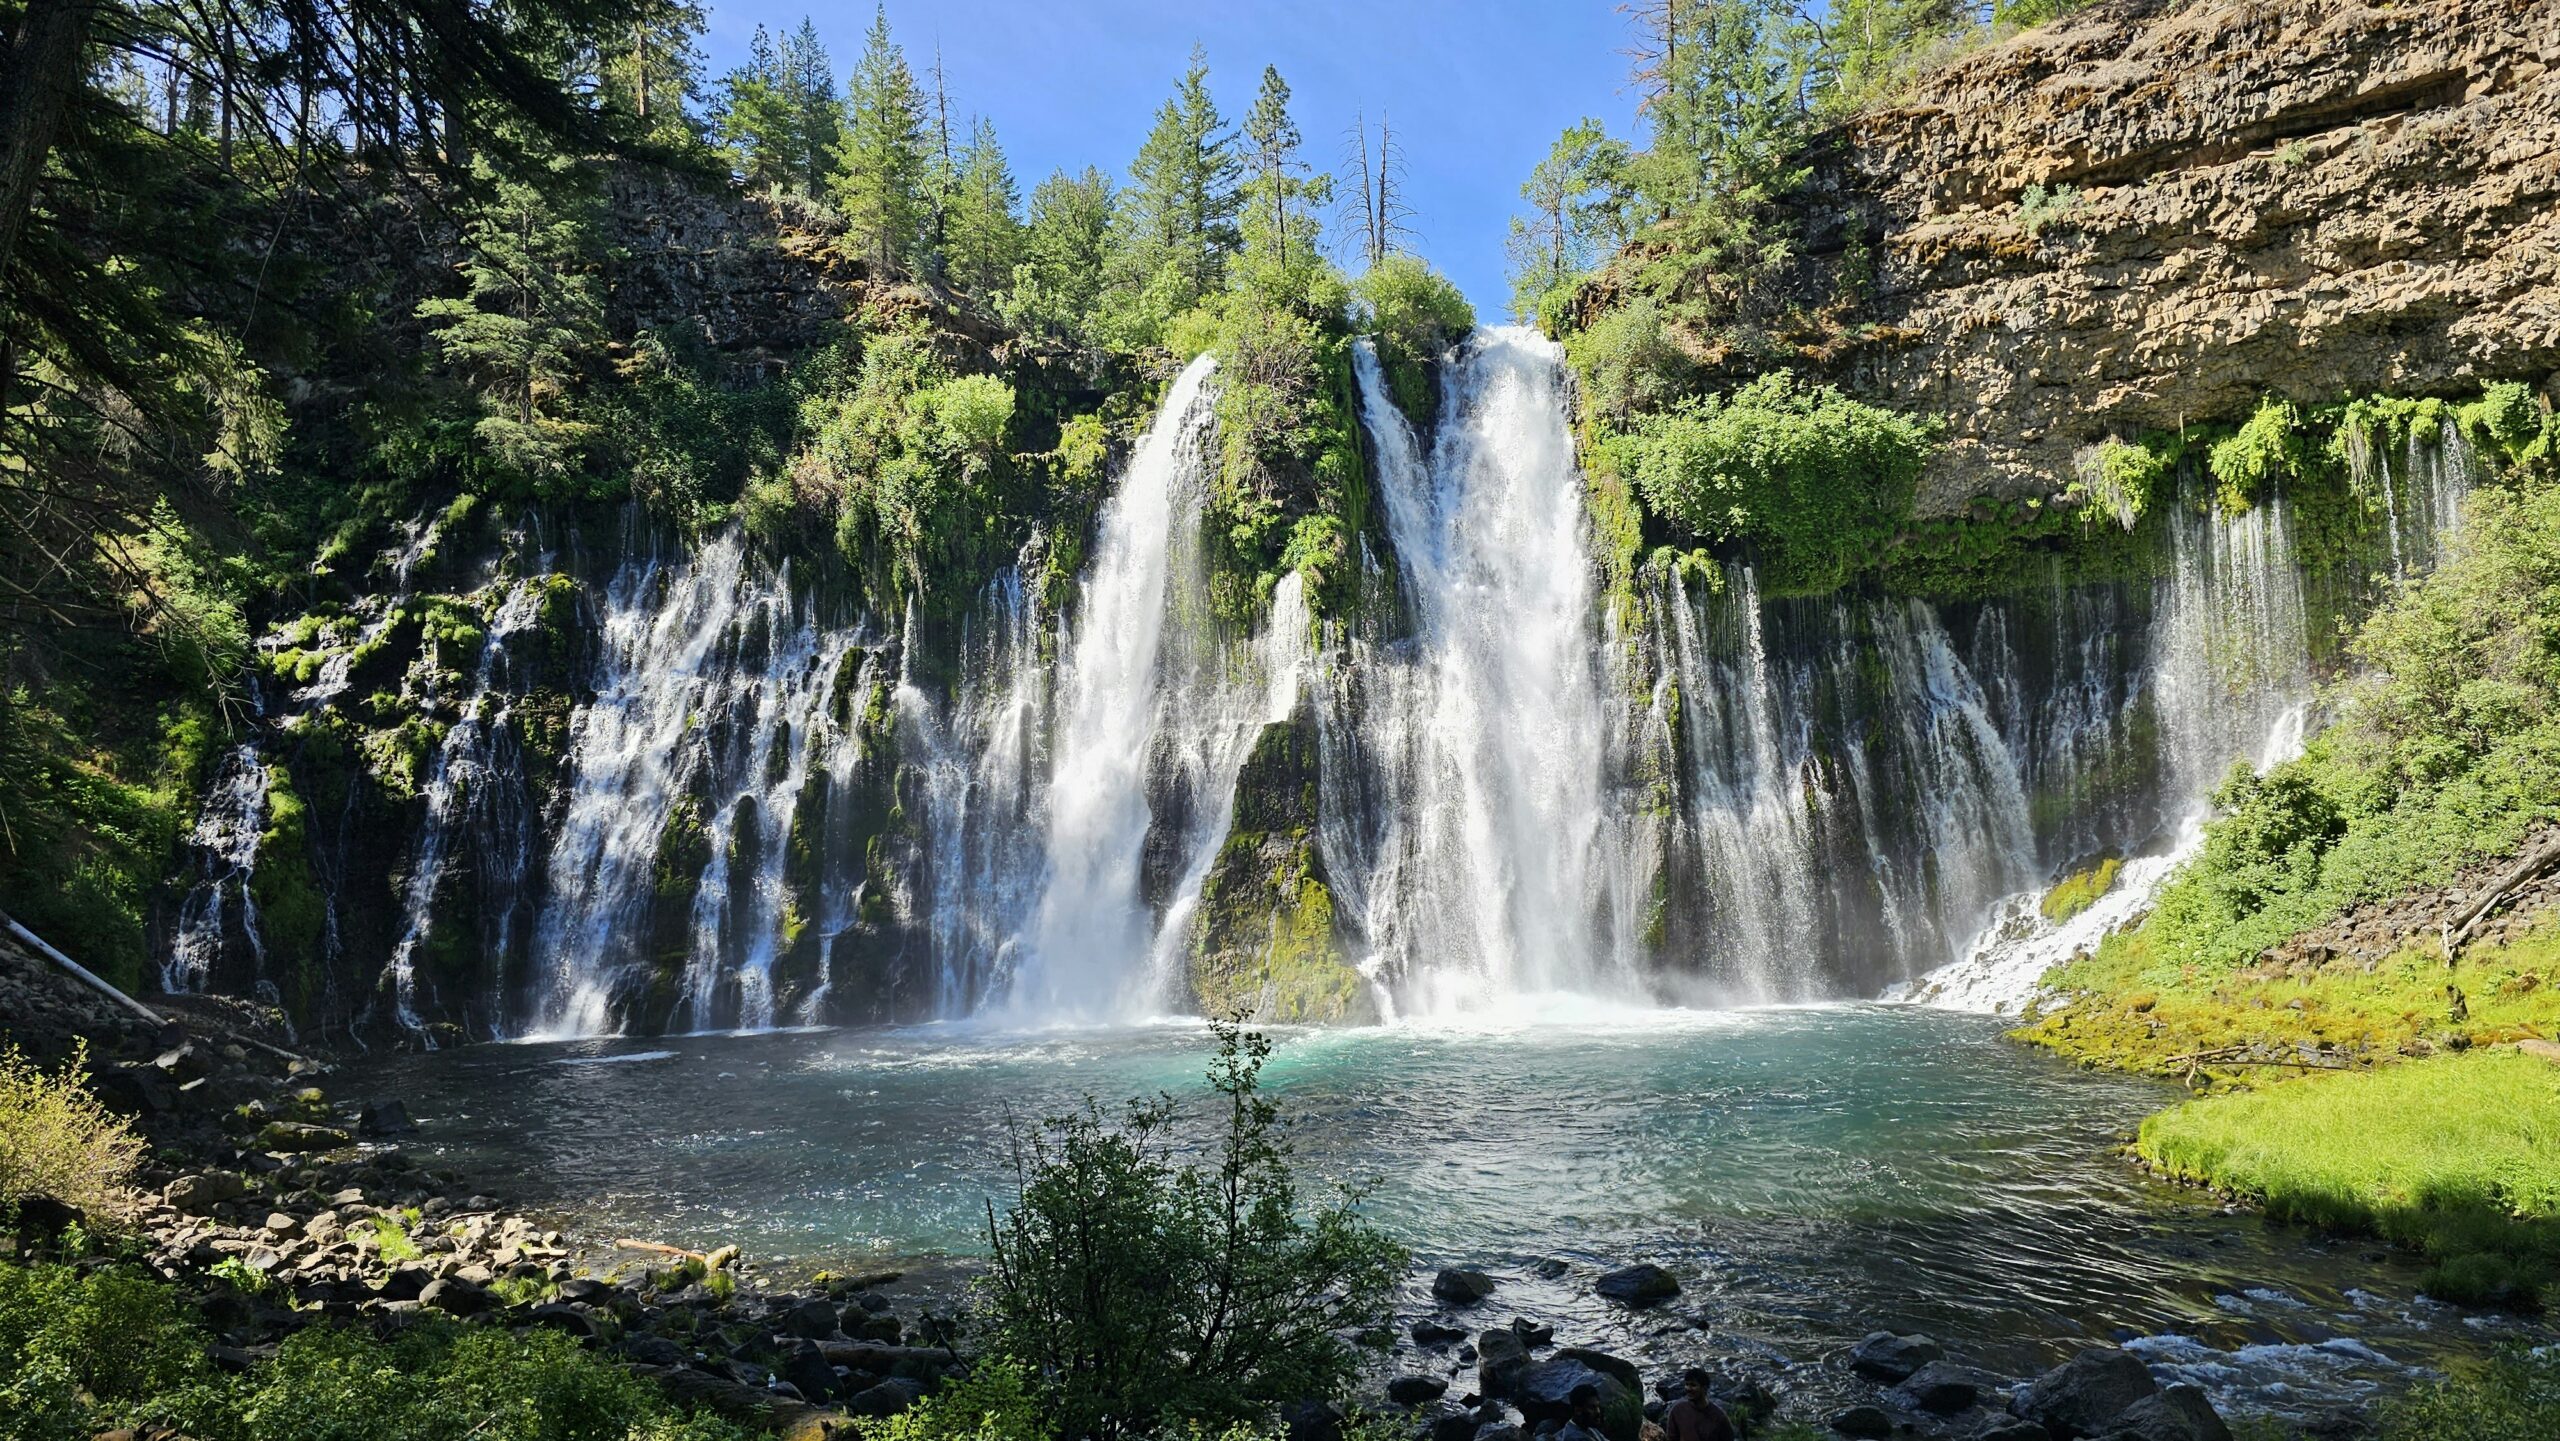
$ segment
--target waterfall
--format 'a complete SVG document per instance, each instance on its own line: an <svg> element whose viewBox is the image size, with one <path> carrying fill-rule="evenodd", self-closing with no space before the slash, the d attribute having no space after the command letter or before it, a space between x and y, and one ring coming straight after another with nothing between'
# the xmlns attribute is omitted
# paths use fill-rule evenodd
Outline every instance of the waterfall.
<svg viewBox="0 0 2560 1441"><path fill-rule="evenodd" d="M354 667L401 617L410 593L411 578L416 566L433 550L441 530L440 520L413 520L402 523L400 543L385 553L376 564L389 572L390 586L350 642L333 650L310 683L292 692L290 699L306 713L331 704L346 691Z"/></svg>
<svg viewBox="0 0 2560 1441"><path fill-rule="evenodd" d="M1204 355L1178 377L1103 512L1082 602L1060 664L1046 798L1041 890L1002 1004L1015 1018L1045 1022L1115 1018L1178 1006L1180 955L1198 893L1227 828L1236 777L1277 691L1290 695L1308 621L1295 577L1281 582L1263 639L1239 650L1211 617L1199 522L1206 495L1213 362Z"/></svg>
<svg viewBox="0 0 2560 1441"><path fill-rule="evenodd" d="M265 825L270 773L255 743L243 743L226 752L204 798L188 842L195 880L182 900L169 956L161 975L162 990L172 993L202 992L213 981L235 928L257 964L253 973L263 972L265 957L252 888L260 842Z"/></svg>
<svg viewBox="0 0 2560 1441"><path fill-rule="evenodd" d="M1388 395L1376 358L1364 346L1354 360L1397 565L1416 631L1407 644L1370 648L1359 717L1329 726L1354 754L1327 761L1369 769L1365 788L1389 807L1372 835L1354 840L1329 826L1328 865L1359 898L1373 970L1389 981L1402 1011L1434 1014L1557 989L1623 995L1633 989L1633 937L1609 933L1629 878L1622 838L1604 815L1605 754L1612 717L1604 704L1593 567L1586 548L1582 485L1566 430L1558 350L1524 329L1494 329L1474 336L1445 377L1443 425L1428 459Z"/></svg>
<svg viewBox="0 0 2560 1441"><path fill-rule="evenodd" d="M2388 447L2376 446L2372 432L2362 427L2346 428L2348 476L2358 493L2375 496L2383 506L2383 534L2389 575L2396 579L2421 574L2433 566L2445 542L2458 528L2462 503L2477 483L2478 461L2453 420L2445 416L2432 428L2412 424L2401 438L2396 459Z"/></svg>
<svg viewBox="0 0 2560 1441"><path fill-rule="evenodd" d="M397 1024L414 1035L426 1032L418 1003L416 959L436 928L438 894L445 884L456 841L478 821L475 859L495 884L486 890L513 894L529 859L531 819L509 722L513 699L504 686L509 645L534 626L542 593L539 582L504 581L505 597L489 622L460 712L438 743L420 786L426 810L402 896L401 928L385 972Z"/></svg>
<svg viewBox="0 0 2560 1441"><path fill-rule="evenodd" d="M767 1025L776 1012L769 974L785 919L782 874L793 813L809 774L805 744L817 732L835 662L854 643L850 632L820 628L810 604L794 596L788 577L750 564L743 539L731 530L674 563L645 548L625 559L606 589L596 698L575 719L569 752L568 801L551 846L534 950L537 979L533 1034L598 1035L626 1024ZM674 957L665 954L653 915L663 885L693 892ZM665 1015L631 1015L671 965L676 973ZM673 873L687 845L708 849L701 868Z"/></svg>

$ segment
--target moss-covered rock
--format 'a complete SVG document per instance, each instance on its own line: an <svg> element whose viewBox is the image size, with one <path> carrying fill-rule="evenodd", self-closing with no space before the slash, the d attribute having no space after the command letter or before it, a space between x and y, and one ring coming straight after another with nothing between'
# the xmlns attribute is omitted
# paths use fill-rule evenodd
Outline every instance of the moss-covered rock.
<svg viewBox="0 0 2560 1441"><path fill-rule="evenodd" d="M1234 821L1204 886L1191 963L1192 998L1205 1015L1245 1015L1263 1021L1334 1023L1373 1021L1377 1014L1368 980L1349 962L1316 842L1318 758L1314 726L1305 715L1266 726L1238 776Z"/></svg>

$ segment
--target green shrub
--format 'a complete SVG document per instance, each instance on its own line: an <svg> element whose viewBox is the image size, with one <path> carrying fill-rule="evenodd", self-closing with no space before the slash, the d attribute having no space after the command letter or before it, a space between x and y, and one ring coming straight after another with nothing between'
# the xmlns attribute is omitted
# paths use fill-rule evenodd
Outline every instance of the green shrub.
<svg viewBox="0 0 2560 1441"><path fill-rule="evenodd" d="M2270 396L2235 433L2211 446L2207 468L2217 484L2217 499L2225 511L2237 515L2268 496L2280 481L2303 476L2310 468L2312 452L2301 436L2301 416L2290 402Z"/></svg>
<svg viewBox="0 0 2560 1441"><path fill-rule="evenodd" d="M1768 583L1774 591L1830 590L1881 555L1910 514L1917 482L1936 441L1935 423L1855 402L1829 386L1802 385L1786 372L1771 372L1726 397L1708 396L1644 418L1633 433L1613 441L1620 470L1630 475L1650 511L1707 543L1748 540L1769 548Z"/></svg>
<svg viewBox="0 0 2560 1441"><path fill-rule="evenodd" d="M1284 1402L1336 1393L1354 1377L1357 1362L1342 1336L1382 1322L1405 1263L1403 1252L1360 1220L1352 1194L1302 1214L1277 1106L1258 1090L1268 1041L1222 1022L1209 1078L1219 1109L1205 1161L1185 1162L1172 1099L1133 1102L1115 1119L1090 1102L1082 1112L1051 1118L1014 1139L1014 1202L990 1222L991 1268L981 1287L984 1322L994 1349L1031 1367L1049 1389L1048 1408L1062 1435L1116 1438L1179 1425L1264 1421Z"/></svg>
<svg viewBox="0 0 2560 1441"><path fill-rule="evenodd" d="M44 1195L78 1208L98 1222L114 1222L129 1212L134 1201L130 1179L144 1152L144 1143L124 1119L106 1110L86 1088L87 1044L82 1039L59 1074L47 1076L12 1045L0 1047L0 1220L7 1220L20 1201Z"/></svg>
<svg viewBox="0 0 2560 1441"><path fill-rule="evenodd" d="M2040 903L2040 913L2049 922L2058 924L2082 913L2113 889L2118 879L2122 863L2119 857L2108 856L2087 869L2066 876L2049 890Z"/></svg>
<svg viewBox="0 0 2560 1441"><path fill-rule="evenodd" d="M1373 337L1381 365L1397 403L1417 425L1428 426L1436 412L1437 392L1431 381L1430 363L1475 327L1475 311L1457 287L1416 256L1399 254L1386 257L1353 283L1354 325Z"/></svg>
<svg viewBox="0 0 2560 1441"><path fill-rule="evenodd" d="M2074 186L2065 183L2048 191L2043 185L2029 185L2022 191L2017 216L2019 225L2030 236L2040 237L2045 229L2066 219L2078 208L2081 197Z"/></svg>
<svg viewBox="0 0 2560 1441"><path fill-rule="evenodd" d="M1696 367L1672 339L1661 306L1648 296L1639 296L1604 313L1587 328L1565 338L1566 353L1582 384L1582 406L1585 417L1622 430L1634 424L1637 415L1662 409L1686 393Z"/></svg>
<svg viewBox="0 0 2560 1441"><path fill-rule="evenodd" d="M981 1359L964 1375L902 1413L886 1418L862 1418L855 1424L864 1441L1042 1441L1057 1434L1051 1415L1028 1374L1017 1364L994 1357Z"/></svg>

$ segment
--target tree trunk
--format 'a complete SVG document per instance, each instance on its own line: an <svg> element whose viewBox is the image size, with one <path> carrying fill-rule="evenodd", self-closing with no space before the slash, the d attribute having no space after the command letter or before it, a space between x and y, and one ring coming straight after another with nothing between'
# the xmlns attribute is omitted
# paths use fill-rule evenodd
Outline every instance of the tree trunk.
<svg viewBox="0 0 2560 1441"><path fill-rule="evenodd" d="M7 88L0 115L0 281L4 279L24 228L68 98L88 73L85 54L97 0L30 0L17 35L13 37L7 60Z"/></svg>

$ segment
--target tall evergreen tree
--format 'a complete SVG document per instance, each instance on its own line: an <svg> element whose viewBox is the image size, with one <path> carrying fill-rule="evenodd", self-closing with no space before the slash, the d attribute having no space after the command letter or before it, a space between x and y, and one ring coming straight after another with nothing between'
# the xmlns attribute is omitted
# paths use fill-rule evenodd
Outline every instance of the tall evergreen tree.
<svg viewBox="0 0 2560 1441"><path fill-rule="evenodd" d="M1018 191L991 121L980 116L974 121L968 145L959 157L947 212L947 275L952 284L980 298L991 298L1008 285L1023 251L1023 230L1017 215Z"/></svg>
<svg viewBox="0 0 2560 1441"><path fill-rule="evenodd" d="M1288 259L1291 207L1301 186L1298 174L1306 168L1297 156L1303 138L1289 111L1290 89L1274 67L1266 66L1257 97L1243 125L1244 163L1251 177L1251 213L1258 229L1284 269Z"/></svg>
<svg viewBox="0 0 2560 1441"><path fill-rule="evenodd" d="M1602 244L1622 244L1626 237L1621 179L1630 159L1624 143L1610 139L1599 120L1587 118L1566 130L1521 188L1530 212L1511 221L1508 249L1512 267L1514 315L1524 322L1535 321L1543 296L1592 265Z"/></svg>
<svg viewBox="0 0 2560 1441"><path fill-rule="evenodd" d="M503 463L532 475L564 472L587 428L571 420L565 403L586 361L604 338L601 304L592 270L597 257L590 190L572 162L554 158L528 179L501 175L482 165L479 178L490 187L488 199L474 208L465 230L464 296L426 300L417 312L433 326L435 347L445 364L479 393L485 407L474 433Z"/></svg>
<svg viewBox="0 0 2560 1441"><path fill-rule="evenodd" d="M878 9L847 88L843 135L836 152L837 168L832 180L837 203L847 219L849 241L860 254L883 266L905 266L913 263L923 239L926 216L927 140L923 98L901 50L893 40L883 7Z"/></svg>
<svg viewBox="0 0 2560 1441"><path fill-rule="evenodd" d="M784 40L778 57L784 93L793 112L793 174L795 183L814 194L824 185L840 142L841 116L832 63L811 19L805 16L798 30Z"/></svg>
<svg viewBox="0 0 2560 1441"><path fill-rule="evenodd" d="M639 12L630 25L627 37L615 37L599 57L599 80L608 103L632 115L644 136L660 144L698 143L699 136L693 111L702 74L702 61L697 42L705 26L705 12L694 0L637 0Z"/></svg>
<svg viewBox="0 0 2560 1441"><path fill-rule="evenodd" d="M713 118L733 169L751 186L784 186L805 182L803 117L770 34L759 24L751 40L747 64L729 72L721 81L723 94Z"/></svg>
<svg viewBox="0 0 2560 1441"><path fill-rule="evenodd" d="M1242 242L1235 220L1241 202L1235 140L1208 91L1206 54L1196 47L1174 96L1160 108L1155 124L1131 167L1131 185L1123 195L1128 259L1139 269L1139 284L1157 290L1174 311L1190 307L1222 286L1226 263Z"/></svg>
<svg viewBox="0 0 2560 1441"><path fill-rule="evenodd" d="M1116 198L1111 180L1096 167L1088 167L1078 175L1056 170L1032 192L1022 242L1022 259L1017 263L1004 311L1012 324L1057 335L1081 336L1094 314L1112 255Z"/></svg>

